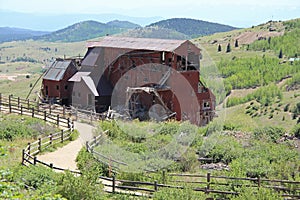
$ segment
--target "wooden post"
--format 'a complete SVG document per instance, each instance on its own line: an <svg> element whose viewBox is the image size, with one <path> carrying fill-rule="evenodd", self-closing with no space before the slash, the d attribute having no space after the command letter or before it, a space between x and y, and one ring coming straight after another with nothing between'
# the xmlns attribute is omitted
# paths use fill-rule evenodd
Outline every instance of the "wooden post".
<svg viewBox="0 0 300 200"><path fill-rule="evenodd" d="M158 189L157 180L155 180L154 183L154 190L157 191Z"/></svg>
<svg viewBox="0 0 300 200"><path fill-rule="evenodd" d="M42 142L40 137L38 140L38 149L40 153L42 149Z"/></svg>
<svg viewBox="0 0 300 200"><path fill-rule="evenodd" d="M64 139L64 132L65 131L61 130L61 143L63 143Z"/></svg>
<svg viewBox="0 0 300 200"><path fill-rule="evenodd" d="M28 154L30 154L30 150L31 146L30 142L28 142Z"/></svg>
<svg viewBox="0 0 300 200"><path fill-rule="evenodd" d="M0 110L1 112L2 100L2 94L0 92Z"/></svg>
<svg viewBox="0 0 300 200"><path fill-rule="evenodd" d="M39 101L37 101L37 110L39 113Z"/></svg>
<svg viewBox="0 0 300 200"><path fill-rule="evenodd" d="M34 116L34 108L32 108L32 119Z"/></svg>
<svg viewBox="0 0 300 200"><path fill-rule="evenodd" d="M65 117L65 105L63 105L63 117Z"/></svg>
<svg viewBox="0 0 300 200"><path fill-rule="evenodd" d="M50 145L52 145L52 138L53 138L51 133L49 137L50 139Z"/></svg>
<svg viewBox="0 0 300 200"><path fill-rule="evenodd" d="M210 183L211 179L210 175L212 174L208 173L207 174L207 185L206 189L209 190L210 188ZM209 192L210 191L207 191L207 195Z"/></svg>
<svg viewBox="0 0 300 200"><path fill-rule="evenodd" d="M112 178L112 193L115 193L115 175L113 175Z"/></svg>
<svg viewBox="0 0 300 200"><path fill-rule="evenodd" d="M30 108L29 99L27 99L27 108L29 109Z"/></svg>
<svg viewBox="0 0 300 200"><path fill-rule="evenodd" d="M21 105L21 115L23 115L23 105Z"/></svg>
<svg viewBox="0 0 300 200"><path fill-rule="evenodd" d="M25 156L25 149L22 149L22 163L24 166Z"/></svg>
<svg viewBox="0 0 300 200"><path fill-rule="evenodd" d="M37 157L35 156L34 155L34 160L33 165L36 165L37 161Z"/></svg>
<svg viewBox="0 0 300 200"><path fill-rule="evenodd" d="M88 153L89 151L89 145L87 140L86 142L86 147Z"/></svg>
<svg viewBox="0 0 300 200"><path fill-rule="evenodd" d="M51 104L49 104L49 112L51 115Z"/></svg>
<svg viewBox="0 0 300 200"><path fill-rule="evenodd" d="M258 190L260 188L261 184L261 179L259 175L257 179L258 183Z"/></svg>
<svg viewBox="0 0 300 200"><path fill-rule="evenodd" d="M90 112L91 117L90 118L90 123L92 124L93 117L92 113L92 109Z"/></svg>
<svg viewBox="0 0 300 200"><path fill-rule="evenodd" d="M57 114L57 126L59 126L59 114Z"/></svg>
<svg viewBox="0 0 300 200"><path fill-rule="evenodd" d="M46 115L47 117L46 112L46 111L44 111L44 121L46 121Z"/></svg>
<svg viewBox="0 0 300 200"><path fill-rule="evenodd" d="M96 144L96 136L93 137L94 141L95 146Z"/></svg>
<svg viewBox="0 0 300 200"><path fill-rule="evenodd" d="M53 163L50 163L50 168L53 169Z"/></svg>
<svg viewBox="0 0 300 200"><path fill-rule="evenodd" d="M11 95L9 95L9 112L10 114L12 110L11 109Z"/></svg>
<svg viewBox="0 0 300 200"><path fill-rule="evenodd" d="M18 109L20 106L20 97L18 97L17 101L18 101L17 105L18 103Z"/></svg>
<svg viewBox="0 0 300 200"><path fill-rule="evenodd" d="M67 125L70 130L70 118L68 118L67 121L68 125Z"/></svg>
<svg viewBox="0 0 300 200"><path fill-rule="evenodd" d="M163 185L164 184L166 184L166 178L165 173L166 173L165 169L163 169L162 174Z"/></svg>

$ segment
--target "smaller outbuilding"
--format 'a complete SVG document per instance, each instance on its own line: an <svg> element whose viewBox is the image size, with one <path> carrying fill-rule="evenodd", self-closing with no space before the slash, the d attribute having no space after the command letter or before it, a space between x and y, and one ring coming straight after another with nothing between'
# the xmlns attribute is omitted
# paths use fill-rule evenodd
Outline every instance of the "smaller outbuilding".
<svg viewBox="0 0 300 200"><path fill-rule="evenodd" d="M72 93L73 87L74 82L68 82L69 79L78 71L76 65L76 61L73 59L66 60L62 59L56 59L55 61L51 63L51 64L45 73L43 77L41 92L45 101L47 102L58 103L64 105L69 105Z"/></svg>

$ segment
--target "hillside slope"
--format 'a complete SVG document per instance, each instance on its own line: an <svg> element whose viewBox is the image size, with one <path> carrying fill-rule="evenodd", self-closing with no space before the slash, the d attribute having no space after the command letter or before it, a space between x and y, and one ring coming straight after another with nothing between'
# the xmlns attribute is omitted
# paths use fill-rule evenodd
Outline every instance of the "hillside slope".
<svg viewBox="0 0 300 200"><path fill-rule="evenodd" d="M7 42L17 40L22 40L30 38L36 36L40 36L48 33L49 32L39 31L35 31L27 29L16 28L8 27L0 27L0 43L5 42Z"/></svg>
<svg viewBox="0 0 300 200"><path fill-rule="evenodd" d="M171 19L163 20L149 25L146 27L157 27L169 29L182 33L189 36L190 37L194 37L208 35L219 32L224 32L233 30L237 28L226 25L215 23L199 20L184 18L173 18Z"/></svg>
<svg viewBox="0 0 300 200"><path fill-rule="evenodd" d="M114 26L111 26L107 24L98 22L96 21L84 21L72 25L63 29L54 32L40 37L36 37L35 39L53 42L59 41L64 42L71 42L82 41L98 37L104 36L108 34L110 35L113 34L119 33L127 29L122 28Z"/></svg>

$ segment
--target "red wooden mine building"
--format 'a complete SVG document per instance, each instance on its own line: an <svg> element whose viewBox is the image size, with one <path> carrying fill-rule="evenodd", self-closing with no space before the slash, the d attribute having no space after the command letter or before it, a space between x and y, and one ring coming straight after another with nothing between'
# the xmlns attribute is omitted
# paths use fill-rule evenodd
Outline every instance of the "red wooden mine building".
<svg viewBox="0 0 300 200"><path fill-rule="evenodd" d="M87 42L88 50L82 61L80 69L67 81L73 85L72 93L68 98L68 102L71 102L72 106L87 109L92 109L98 112L106 111L110 108L131 118L137 118L141 120L155 119L160 121L172 118L179 120L188 120L197 125L204 125L211 121L214 116L215 106L215 97L211 91L200 82L200 49L188 40L171 40L139 38L112 37L108 36L96 42Z"/></svg>

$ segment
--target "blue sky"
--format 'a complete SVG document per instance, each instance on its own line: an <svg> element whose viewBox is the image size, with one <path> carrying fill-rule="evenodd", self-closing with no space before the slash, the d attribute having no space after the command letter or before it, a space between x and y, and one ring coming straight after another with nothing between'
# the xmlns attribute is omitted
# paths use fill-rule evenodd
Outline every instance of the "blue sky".
<svg viewBox="0 0 300 200"><path fill-rule="evenodd" d="M47 15L70 14L94 14L113 13L137 17L148 17L159 16L164 18L183 17L192 18L227 24L239 27L247 27L268 21L269 20L284 20L300 17L300 0L250 0L246 1L242 0L174 0L170 1L164 0L104 0L49 0L0 0L0 11L10 11L26 13L31 13Z"/></svg>

